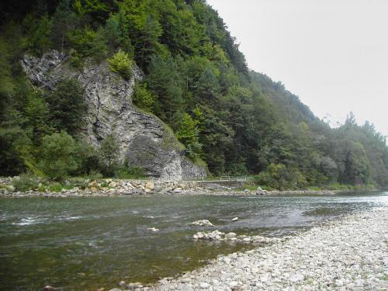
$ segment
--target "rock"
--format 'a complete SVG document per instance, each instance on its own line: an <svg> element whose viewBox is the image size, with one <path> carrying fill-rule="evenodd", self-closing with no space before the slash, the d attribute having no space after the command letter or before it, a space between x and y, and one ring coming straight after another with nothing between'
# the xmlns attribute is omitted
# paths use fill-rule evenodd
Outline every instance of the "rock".
<svg viewBox="0 0 388 291"><path fill-rule="evenodd" d="M116 288L112 288L114 289L110 289L109 291L121 291L123 290Z"/></svg>
<svg viewBox="0 0 388 291"><path fill-rule="evenodd" d="M146 229L152 232L157 232L160 230L158 228L152 227L150 228L148 228Z"/></svg>
<svg viewBox="0 0 388 291"><path fill-rule="evenodd" d="M88 184L89 187L96 187L98 184L96 180L93 181Z"/></svg>
<svg viewBox="0 0 388 291"><path fill-rule="evenodd" d="M214 240L216 240L215 241L223 239L223 237L225 234L217 230L216 230L212 232L199 232L193 235L193 239Z"/></svg>
<svg viewBox="0 0 388 291"><path fill-rule="evenodd" d="M223 260L226 264L230 264L231 263L231 259L228 257L224 257Z"/></svg>
<svg viewBox="0 0 388 291"><path fill-rule="evenodd" d="M93 194L94 193L98 191L99 190L95 187L91 187L90 190Z"/></svg>
<svg viewBox="0 0 388 291"><path fill-rule="evenodd" d="M264 190L259 186L256 191L256 195L265 195L266 193L266 191Z"/></svg>
<svg viewBox="0 0 388 291"><path fill-rule="evenodd" d="M206 289L210 287L210 284L209 284L205 282L201 282L200 284L200 288L202 289Z"/></svg>
<svg viewBox="0 0 388 291"><path fill-rule="evenodd" d="M148 181L145 186L145 188L151 191L153 191L155 189L154 182L152 181Z"/></svg>
<svg viewBox="0 0 388 291"><path fill-rule="evenodd" d="M234 221L238 221L240 219L237 217L235 217L231 220Z"/></svg>
<svg viewBox="0 0 388 291"><path fill-rule="evenodd" d="M84 89L84 98L86 105L85 126L81 130L86 140L98 148L100 144L109 134L113 134L118 141L119 149L119 157L122 162L128 160L130 164L140 166L148 176L169 180L177 180L206 177L206 169L202 166L194 165L184 154L180 144L174 135L161 120L152 115L139 110L132 104L132 97L136 83L144 78L144 74L134 63L132 71L132 76L130 80L125 80L110 70L107 61L97 64L87 59L82 70L77 70L70 66L68 61L69 56L53 50L44 54L41 58L25 55L21 62L23 69L33 84L48 90L52 91L61 80L68 78L76 78Z"/></svg>
<svg viewBox="0 0 388 291"><path fill-rule="evenodd" d="M127 286L125 281L120 281L119 286L123 288L126 288Z"/></svg>
<svg viewBox="0 0 388 291"><path fill-rule="evenodd" d="M191 223L190 222L190 226L209 226L214 227L214 225L208 220L204 220L206 219L202 220L195 221Z"/></svg>
<svg viewBox="0 0 388 291"><path fill-rule="evenodd" d="M235 239L237 236L237 234L232 232L230 232L226 234L225 237L225 238L230 240L231 239Z"/></svg>
<svg viewBox="0 0 388 291"><path fill-rule="evenodd" d="M114 188L117 186L117 183L112 181L112 182L109 183L108 186Z"/></svg>
<svg viewBox="0 0 388 291"><path fill-rule="evenodd" d="M290 281L295 283L296 282L303 281L304 279L304 275L300 274L298 274L291 276L289 279Z"/></svg>

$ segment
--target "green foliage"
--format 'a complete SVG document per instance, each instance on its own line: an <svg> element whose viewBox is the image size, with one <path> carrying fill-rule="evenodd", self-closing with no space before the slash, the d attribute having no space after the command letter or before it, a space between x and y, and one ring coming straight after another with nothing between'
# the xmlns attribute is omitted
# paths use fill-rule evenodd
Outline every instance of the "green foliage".
<svg viewBox="0 0 388 291"><path fill-rule="evenodd" d="M77 80L73 79L65 79L58 84L54 92L51 93L46 97L49 105L51 118L53 126L58 130L66 130L70 134L75 134L83 125L83 118L86 108L83 97L83 89Z"/></svg>
<svg viewBox="0 0 388 291"><path fill-rule="evenodd" d="M371 184L388 186L388 148L384 137L371 124L357 125L354 115L350 114L344 125L333 129L319 119L293 94L289 92L281 82L274 82L266 75L248 71L245 58L218 13L202 0L121 0L60 0L41 5L24 5L24 12L15 11L1 31L0 42L0 175L16 175L28 169L38 174L49 165L43 153L48 154L47 138L57 131L65 130L74 137L83 129L83 116L85 112L82 88L76 80L65 80L59 83L54 91L35 89L27 80L19 62L25 52L39 56L48 50L54 48L70 55L69 63L80 70L92 60L98 62L108 60L110 69L129 80L135 63L146 73L144 83L136 85L133 101L139 107L163 120L168 133L163 138L162 148L183 151L183 145L177 142L172 131L184 145L186 156L193 161L205 160L212 175L256 175L261 184L270 189L299 189L313 185L322 188L339 183L360 187ZM66 168L61 175L91 175L97 171L109 176L129 177L142 175L140 168L120 168L118 157L118 145L112 135L102 142L99 151L84 142L76 142L73 156L78 167Z"/></svg>
<svg viewBox="0 0 388 291"><path fill-rule="evenodd" d="M115 173L119 166L119 147L116 139L114 135L110 134L111 135L106 136L102 143L101 144L98 153L99 157L100 169L104 176L108 176L110 177L114 176Z"/></svg>
<svg viewBox="0 0 388 291"><path fill-rule="evenodd" d="M26 161L30 155L31 148L32 144L31 141L24 131L19 127L13 127L9 128L0 128L0 176L11 176L16 175L24 171L26 168L25 160Z"/></svg>
<svg viewBox="0 0 388 291"><path fill-rule="evenodd" d="M63 188L63 187L60 183L56 182L49 184L48 188L47 189L51 192L61 192Z"/></svg>
<svg viewBox="0 0 388 291"><path fill-rule="evenodd" d="M24 26L26 26L28 30L26 43L25 45L28 50L33 53L37 55L41 55L49 49L52 45L50 37L51 32L52 22L49 16L45 14L41 17L37 19L35 15L30 14L24 21Z"/></svg>
<svg viewBox="0 0 388 291"><path fill-rule="evenodd" d="M142 179L146 177L144 170L142 167L136 165L132 165L127 162L117 171L116 176L117 178L122 179Z"/></svg>
<svg viewBox="0 0 388 291"><path fill-rule="evenodd" d="M153 112L153 108L156 98L154 94L147 89L147 85L148 84L144 83L141 85L137 84L135 88L135 93L133 97L133 102L139 107L149 112Z"/></svg>
<svg viewBox="0 0 388 291"><path fill-rule="evenodd" d="M71 9L70 0L61 0L56 9L56 11L52 19L51 35L51 39L53 42L55 47L63 52L66 47L67 49L70 42L68 37L71 31L77 26L79 19L74 11Z"/></svg>
<svg viewBox="0 0 388 291"><path fill-rule="evenodd" d="M111 71L117 73L125 79L128 80L131 78L132 74L132 62L129 57L128 54L121 50L119 50L112 58L108 60Z"/></svg>
<svg viewBox="0 0 388 291"><path fill-rule="evenodd" d="M103 28L96 31L87 26L81 29L77 29L68 34L68 39L73 51L72 52L73 58L75 55L82 60L87 57L92 57L98 62L104 60L108 54L108 48L107 41L105 38Z"/></svg>
<svg viewBox="0 0 388 291"><path fill-rule="evenodd" d="M26 174L22 174L18 177L13 178L12 180L12 184L15 188L16 191L20 191L24 192L30 190L36 190L39 186L39 181L37 178L37 177L30 173L24 173Z"/></svg>
<svg viewBox="0 0 388 291"><path fill-rule="evenodd" d="M267 170L259 174L257 178L257 182L261 185L281 190L294 189L305 189L308 184L306 179L303 175L298 169L292 168L288 168L282 164L270 164Z"/></svg>
<svg viewBox="0 0 388 291"><path fill-rule="evenodd" d="M199 143L199 139L198 137L199 133L197 127L198 121L192 119L190 115L184 112L181 124L178 129L176 136L186 147L186 152L187 156L193 159L201 152L202 145Z"/></svg>
<svg viewBox="0 0 388 291"><path fill-rule="evenodd" d="M40 159L39 166L45 174L51 179L60 180L66 177L78 168L78 164L76 158L76 144L72 137L68 134L63 131L60 133L56 133L43 137L42 141Z"/></svg>
<svg viewBox="0 0 388 291"><path fill-rule="evenodd" d="M91 173L96 173L100 171L99 164L99 155L97 150L91 145L84 140L79 140L76 144L77 149L76 152L76 157L79 164L79 166L75 174L80 175L94 175Z"/></svg>

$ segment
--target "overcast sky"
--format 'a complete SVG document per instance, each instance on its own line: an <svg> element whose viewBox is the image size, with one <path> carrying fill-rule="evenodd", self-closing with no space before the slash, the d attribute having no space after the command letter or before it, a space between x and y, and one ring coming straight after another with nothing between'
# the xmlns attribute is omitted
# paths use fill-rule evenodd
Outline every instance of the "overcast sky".
<svg viewBox="0 0 388 291"><path fill-rule="evenodd" d="M337 121L343 123L350 110L356 115L357 122L361 124L368 120L375 124L377 130L388 136L388 0L208 0L208 3L216 9L240 44L241 51L245 54L249 68L266 74L275 81L281 81L287 89L298 96L320 118L328 117L334 125Z"/></svg>

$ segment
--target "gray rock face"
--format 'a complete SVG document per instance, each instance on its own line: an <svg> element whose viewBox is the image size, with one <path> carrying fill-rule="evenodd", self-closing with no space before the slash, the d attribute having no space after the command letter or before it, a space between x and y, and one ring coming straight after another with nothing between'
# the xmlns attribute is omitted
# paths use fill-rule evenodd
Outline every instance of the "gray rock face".
<svg viewBox="0 0 388 291"><path fill-rule="evenodd" d="M183 155L183 149L172 132L163 122L153 115L141 111L132 105L132 97L136 81L141 81L144 75L136 65L133 68L132 78L127 81L109 70L109 65L105 62L98 65L87 62L82 71L78 71L67 64L67 56L56 51L52 51L39 58L25 55L21 63L23 68L29 78L34 85L50 90L54 90L57 83L66 78L76 78L84 88L84 96L87 106L87 112L82 132L85 136L94 146L98 147L108 134L113 133L119 142L121 161L127 159L131 164L141 166L149 176L169 180L177 180L206 177L206 171L204 167L195 165Z"/></svg>

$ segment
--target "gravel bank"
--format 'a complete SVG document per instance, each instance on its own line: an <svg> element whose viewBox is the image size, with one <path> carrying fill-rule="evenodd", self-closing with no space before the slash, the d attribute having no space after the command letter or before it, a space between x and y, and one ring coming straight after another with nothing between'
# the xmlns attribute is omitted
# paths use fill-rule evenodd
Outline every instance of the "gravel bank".
<svg viewBox="0 0 388 291"><path fill-rule="evenodd" d="M220 257L211 264L201 269L186 274L176 279L164 279L151 289L158 290L388 290L388 209L380 209L369 212L352 215L340 221L332 222L321 227L316 227L307 232L291 238L284 242L246 252Z"/></svg>

